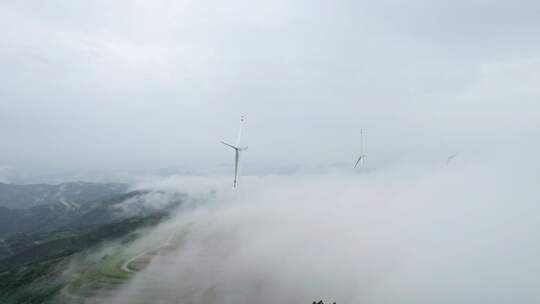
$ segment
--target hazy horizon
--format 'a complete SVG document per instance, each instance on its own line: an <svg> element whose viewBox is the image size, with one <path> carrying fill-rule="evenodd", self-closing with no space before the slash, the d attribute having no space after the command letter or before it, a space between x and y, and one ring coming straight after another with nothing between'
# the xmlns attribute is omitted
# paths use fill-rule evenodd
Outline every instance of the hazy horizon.
<svg viewBox="0 0 540 304"><path fill-rule="evenodd" d="M379 167L402 161L444 162L447 156L456 153L477 156L522 149L537 154L540 116L539 92L540 38L539 2L522 1L518 4L480 1L385 1L374 3L351 1L253 1L237 0L225 2L207 1L155 1L151 3L124 1L54 2L4 1L0 6L0 24L4 29L0 37L0 139L0 178L5 181L22 182L77 179L120 180L142 175L229 172L233 156L218 142L235 138L240 114L247 117L244 140L251 148L245 155L245 174L268 174L354 163L359 149L359 129L364 128L369 165Z"/></svg>

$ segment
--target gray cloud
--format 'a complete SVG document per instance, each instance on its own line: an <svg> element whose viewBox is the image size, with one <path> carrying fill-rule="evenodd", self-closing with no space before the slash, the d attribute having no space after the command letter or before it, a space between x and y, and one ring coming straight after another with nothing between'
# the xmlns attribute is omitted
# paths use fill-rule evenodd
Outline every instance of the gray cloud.
<svg viewBox="0 0 540 304"><path fill-rule="evenodd" d="M246 173L277 166L312 165L351 161L358 149L357 134L360 128L366 129L371 160L380 163L409 154L426 156L451 153L457 150L475 150L488 146L494 149L509 142L532 145L530 138L539 134L534 122L540 118L537 85L540 76L534 67L538 65L538 5L532 1L513 3L479 1L385 1L376 3L351 1L236 1L154 1L150 3L126 1L96 1L85 3L55 1L42 4L29 1L8 1L1 4L0 71L0 134L3 138L2 165L33 172L72 170L115 172L154 172L161 168L213 168L230 163L229 155L217 144L219 139L234 138L238 115L247 114L246 142L252 147L246 155Z"/></svg>

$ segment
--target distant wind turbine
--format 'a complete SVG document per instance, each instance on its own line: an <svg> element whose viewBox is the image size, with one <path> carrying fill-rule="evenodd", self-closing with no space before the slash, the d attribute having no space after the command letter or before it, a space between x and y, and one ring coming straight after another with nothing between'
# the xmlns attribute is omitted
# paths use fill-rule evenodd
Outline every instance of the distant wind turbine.
<svg viewBox="0 0 540 304"><path fill-rule="evenodd" d="M454 154L453 154L449 156L448 156L447 160L446 165L449 165L452 161L458 154L456 153Z"/></svg>
<svg viewBox="0 0 540 304"><path fill-rule="evenodd" d="M363 131L361 128L360 133L360 155L357 160L354 166L355 169L360 163L361 168L362 167L363 167L365 163L366 155L364 154L363 147Z"/></svg>
<svg viewBox="0 0 540 304"><path fill-rule="evenodd" d="M221 141L221 143L235 150L235 167L234 176L233 187L236 188L238 179L239 169L240 156L241 152L246 150L248 149L247 145L246 147L240 147L240 143L242 132L242 128L244 121L244 116L241 116L241 118L239 130L237 139L235 145L230 144L223 141Z"/></svg>

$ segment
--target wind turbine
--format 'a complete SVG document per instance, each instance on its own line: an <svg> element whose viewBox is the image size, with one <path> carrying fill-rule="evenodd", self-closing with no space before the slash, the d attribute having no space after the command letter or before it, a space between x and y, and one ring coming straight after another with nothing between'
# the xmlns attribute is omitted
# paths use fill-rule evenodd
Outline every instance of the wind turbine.
<svg viewBox="0 0 540 304"><path fill-rule="evenodd" d="M458 154L456 153L454 154L453 154L447 157L447 160L446 165L448 166L452 161Z"/></svg>
<svg viewBox="0 0 540 304"><path fill-rule="evenodd" d="M247 146L243 147L240 146L240 142L242 133L242 128L244 121L244 116L241 116L240 125L237 139L235 145L233 145L223 141L221 141L221 143L235 150L235 166L234 177L233 186L235 189L237 185L239 168L240 156L241 152L247 150L248 148Z"/></svg>
<svg viewBox="0 0 540 304"><path fill-rule="evenodd" d="M360 133L360 155L357 160L354 166L355 169L359 164L363 167L365 163L366 155L364 154L363 147L363 131L361 128Z"/></svg>

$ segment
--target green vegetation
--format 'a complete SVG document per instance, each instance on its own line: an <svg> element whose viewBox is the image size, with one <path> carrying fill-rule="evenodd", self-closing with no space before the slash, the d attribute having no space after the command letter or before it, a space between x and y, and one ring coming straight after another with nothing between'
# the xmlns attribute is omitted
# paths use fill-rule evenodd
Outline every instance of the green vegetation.
<svg viewBox="0 0 540 304"><path fill-rule="evenodd" d="M166 218L171 210L179 206L183 199L181 194L168 198L168 204L157 209L147 204L146 195L150 192L144 191L125 192L125 187L121 185L109 185L77 183L67 183L60 187L44 185L19 186L0 184L0 304L38 304L45 303L63 304L88 303L88 299L98 300L103 298L133 277L137 271L146 267L152 257L166 248L171 249L179 237L171 231L141 238L144 233ZM7 208L2 206L24 206L23 201L29 208ZM22 200L16 200L10 205L10 200L20 196ZM104 187L103 193L98 192Z"/></svg>
<svg viewBox="0 0 540 304"><path fill-rule="evenodd" d="M31 304L46 303L78 303L89 297L95 297L124 283L132 277L133 273L123 270L124 263L136 255L140 249L135 246L138 230L153 226L164 218L165 214L157 214L152 216L130 218L116 223L104 225L91 230L45 233L34 235L23 235L7 241L22 251L6 259L0 260L0 303L6 304L25 303ZM25 240L35 245L24 245Z"/></svg>
<svg viewBox="0 0 540 304"><path fill-rule="evenodd" d="M23 267L16 268L0 273L0 302L5 304L14 303L43 303L52 297L61 289L61 285L59 281L60 274L57 266L62 263L62 258L57 258Z"/></svg>
<svg viewBox="0 0 540 304"><path fill-rule="evenodd" d="M61 201L53 202L24 209L11 209L0 206L0 237L8 238L17 234L26 234L47 233L57 231L79 230L83 228L106 224L118 221L129 216L119 211L119 205L130 199L144 196L147 192L135 191L120 194L113 197L80 203ZM149 214L149 212L141 212L141 216Z"/></svg>
<svg viewBox="0 0 540 304"><path fill-rule="evenodd" d="M64 203L71 202L77 202L78 204L110 198L125 192L128 188L126 184L109 183L69 182L57 185L39 184L20 185L0 183L0 206L12 209L23 209L41 205L47 205L63 201Z"/></svg>
<svg viewBox="0 0 540 304"><path fill-rule="evenodd" d="M165 215L163 214L158 214L142 218L138 217L131 218L115 223L104 225L90 231L84 230L82 234L78 235L73 235L74 232L70 233L66 233L67 237L60 239L58 234L54 234L51 241L43 243L34 244L25 250L19 251L14 255L0 261L0 271L4 269L47 260L53 258L60 257L64 257L83 250L104 241L113 239L124 236L130 232L142 227L158 223Z"/></svg>

